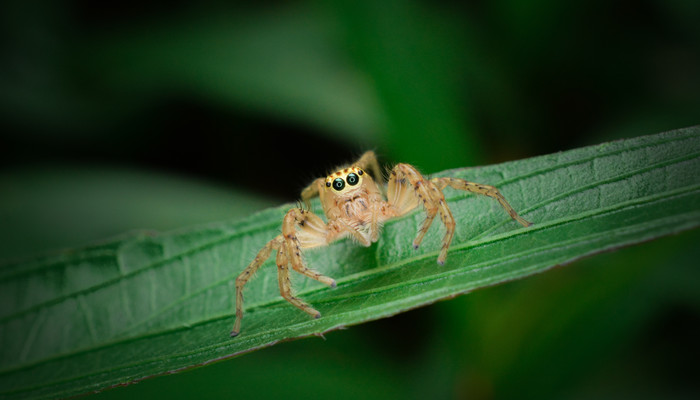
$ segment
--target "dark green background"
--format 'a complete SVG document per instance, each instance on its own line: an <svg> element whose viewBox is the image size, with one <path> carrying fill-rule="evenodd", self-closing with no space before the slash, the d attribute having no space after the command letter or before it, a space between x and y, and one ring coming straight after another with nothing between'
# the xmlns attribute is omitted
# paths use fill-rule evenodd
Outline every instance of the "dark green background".
<svg viewBox="0 0 700 400"><path fill-rule="evenodd" d="M0 7L0 259L15 258L79 245L135 229L167 229L246 215L256 209L291 201L310 180L372 147L387 164L398 161L415 164L425 172L504 161L698 124L700 101L700 3L693 1L534 1L422 2L361 0L245 3L206 1L103 4L85 1L4 1ZM528 279L491 288L429 307L314 339L289 343L203 368L105 392L101 397L294 397L381 398L619 398L688 398L700 395L695 364L699 355L700 309L697 235L696 231L593 258Z"/></svg>

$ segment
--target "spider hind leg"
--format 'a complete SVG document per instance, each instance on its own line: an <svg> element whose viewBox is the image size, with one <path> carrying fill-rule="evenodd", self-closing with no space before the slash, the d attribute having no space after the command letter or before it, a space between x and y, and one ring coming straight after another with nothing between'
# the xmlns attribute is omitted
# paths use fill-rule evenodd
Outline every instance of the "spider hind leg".
<svg viewBox="0 0 700 400"><path fill-rule="evenodd" d="M240 332L241 322L243 315L243 289L246 283L252 278L255 273L269 257L272 250L279 250L284 243L282 235L279 235L267 243L259 252L254 259L241 273L236 279L235 283L236 293L236 315L234 325L230 335L232 337L237 336Z"/></svg>
<svg viewBox="0 0 700 400"><path fill-rule="evenodd" d="M496 187L488 185L476 183L456 178L448 178L435 178L431 180L441 189L442 189L449 185L452 188L465 191L483 195L493 198L498 201L511 218L525 227L531 226L532 223L522 218L505 199L505 198Z"/></svg>

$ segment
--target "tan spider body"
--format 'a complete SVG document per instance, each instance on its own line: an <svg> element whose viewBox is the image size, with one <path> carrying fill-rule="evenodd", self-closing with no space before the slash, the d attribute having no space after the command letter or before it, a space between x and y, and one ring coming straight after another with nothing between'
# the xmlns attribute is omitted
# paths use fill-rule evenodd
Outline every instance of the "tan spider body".
<svg viewBox="0 0 700 400"><path fill-rule="evenodd" d="M382 224L387 220L403 215L422 204L427 216L412 244L417 249L433 220L438 213L446 229L437 263L443 265L454 234L455 222L442 192L446 186L495 198L514 220L525 226L530 226L529 222L520 217L495 187L453 178L434 178L428 181L413 166L406 164L397 164L392 170L388 180L385 199L379 187L383 186L382 175L375 154L371 151L366 153L351 166L340 169L324 178L319 178L302 191L301 198L307 204L312 197L319 196L328 223L307 209L295 208L288 211L282 221L282 233L266 244L251 263L236 279L236 318L231 336L239 335L243 312L243 287L273 251L277 251L276 260L280 293L290 303L316 318L322 316L319 312L292 294L289 272L290 267L295 271L332 287L336 286L335 280L307 268L302 258L302 250L327 245L339 239L350 236L366 247L377 241ZM378 181L378 185L367 172L368 168Z"/></svg>

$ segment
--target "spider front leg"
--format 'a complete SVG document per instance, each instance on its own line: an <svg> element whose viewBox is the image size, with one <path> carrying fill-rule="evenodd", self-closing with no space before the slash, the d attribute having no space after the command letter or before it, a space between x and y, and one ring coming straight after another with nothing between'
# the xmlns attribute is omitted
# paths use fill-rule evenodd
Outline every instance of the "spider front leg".
<svg viewBox="0 0 700 400"><path fill-rule="evenodd" d="M310 200L315 197L319 195L319 191L321 187L325 180L325 178L318 178L313 181L310 185L303 189L301 193L301 199L307 209L311 210L311 205Z"/></svg>
<svg viewBox="0 0 700 400"><path fill-rule="evenodd" d="M287 257L291 262L292 268L296 271L308 277L332 287L336 287L336 282L332 279L314 271L306 267L302 258L301 253L302 249L323 246L328 244L328 239L330 232L327 226L321 218L309 211L295 208L288 211L283 221L282 230L286 247Z"/></svg>
<svg viewBox="0 0 700 400"><path fill-rule="evenodd" d="M422 204L426 214L426 218L413 242L413 247L418 248L434 219L439 214L446 231L437 261L440 265L444 265L447 255L447 251L454 235L455 225L454 217L446 203L442 191L432 182L426 179L413 167L407 164L398 164L392 171L389 179L387 196L388 200L398 215L402 215L415 208L418 204Z"/></svg>
<svg viewBox="0 0 700 400"><path fill-rule="evenodd" d="M453 188L479 194L495 198L511 217L522 225L528 227L531 223L519 216L513 208L505 199L498 189L492 186L475 183L455 178L434 178L428 181L412 166L405 164L398 164L391 173L388 190L388 197L390 204L394 206L400 216L422 203L426 214L426 218L413 242L414 249L418 247L435 217L439 213L446 230L438 260L439 264L444 265L448 249L454 236L455 222L450 210L445 201L442 191L448 185Z"/></svg>
<svg viewBox="0 0 700 400"><path fill-rule="evenodd" d="M293 270L332 287L336 286L335 280L314 271L306 267L301 256L302 249L326 245L331 233L321 218L310 212L297 208L288 211L284 218L282 226L282 235L279 235L266 244L259 252L255 258L241 273L236 280L236 317L230 337L237 336L240 331L243 314L243 288L254 274L270 256L273 250L277 250L276 265L277 263L280 294L290 303L316 318L321 317L319 312L292 294L288 268L290 264Z"/></svg>
<svg viewBox="0 0 700 400"><path fill-rule="evenodd" d="M381 168L377 160L376 155L372 150L365 152L354 164L363 169L371 172L372 176L379 187L383 187L384 177Z"/></svg>
<svg viewBox="0 0 700 400"><path fill-rule="evenodd" d="M289 276L287 252L284 245L278 252L277 267L278 265L278 283L281 296L293 305L315 318L320 318L321 313L297 297L293 295L292 291L290 278ZM335 286L335 282L333 282L333 286Z"/></svg>

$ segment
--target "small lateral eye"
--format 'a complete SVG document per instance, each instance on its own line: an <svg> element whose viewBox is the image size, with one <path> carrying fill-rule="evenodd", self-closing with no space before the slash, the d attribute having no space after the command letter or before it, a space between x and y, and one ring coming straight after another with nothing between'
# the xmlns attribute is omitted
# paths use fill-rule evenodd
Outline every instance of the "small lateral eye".
<svg viewBox="0 0 700 400"><path fill-rule="evenodd" d="M328 182L325 183L326 187L330 187L331 186L331 182L326 181Z"/></svg>
<svg viewBox="0 0 700 400"><path fill-rule="evenodd" d="M349 173L346 178L348 185L354 186L355 185L359 182L359 177L354 173Z"/></svg>
<svg viewBox="0 0 700 400"><path fill-rule="evenodd" d="M333 182L332 184L334 189L337 191L341 191L345 186L345 181L341 178L336 178Z"/></svg>
<svg viewBox="0 0 700 400"><path fill-rule="evenodd" d="M363 175L364 171L360 169L359 171L358 169L358 175Z"/></svg>

